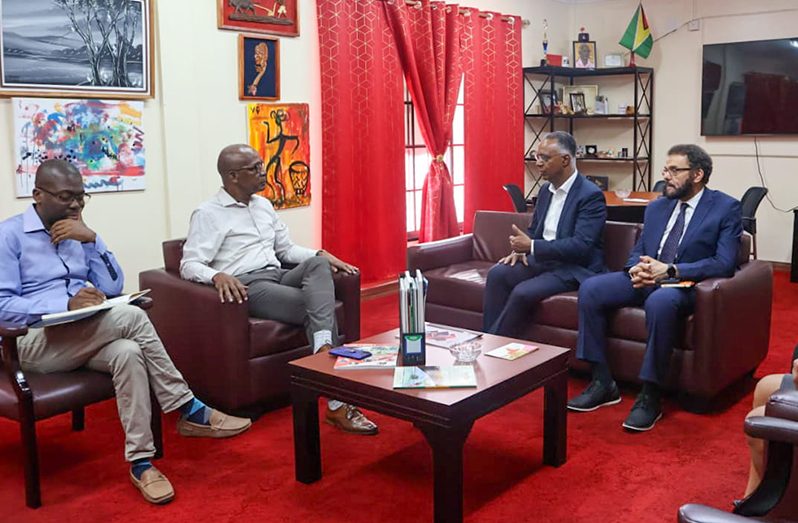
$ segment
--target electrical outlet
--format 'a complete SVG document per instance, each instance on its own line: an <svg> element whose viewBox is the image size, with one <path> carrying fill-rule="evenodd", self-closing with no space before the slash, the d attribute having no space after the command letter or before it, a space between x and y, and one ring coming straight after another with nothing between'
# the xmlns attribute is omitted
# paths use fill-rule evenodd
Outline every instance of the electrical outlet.
<svg viewBox="0 0 798 523"><path fill-rule="evenodd" d="M700 30L700 19L693 19L688 22L687 27L689 31L696 31Z"/></svg>

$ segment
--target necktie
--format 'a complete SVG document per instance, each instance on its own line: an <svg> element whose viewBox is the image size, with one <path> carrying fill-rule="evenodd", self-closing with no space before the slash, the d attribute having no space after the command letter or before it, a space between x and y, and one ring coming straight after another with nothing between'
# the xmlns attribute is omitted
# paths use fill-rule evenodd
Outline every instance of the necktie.
<svg viewBox="0 0 798 523"><path fill-rule="evenodd" d="M676 220L660 252L659 261L669 264L673 263L675 259L682 234L684 230L686 213L687 208L689 207L687 203L683 202Z"/></svg>

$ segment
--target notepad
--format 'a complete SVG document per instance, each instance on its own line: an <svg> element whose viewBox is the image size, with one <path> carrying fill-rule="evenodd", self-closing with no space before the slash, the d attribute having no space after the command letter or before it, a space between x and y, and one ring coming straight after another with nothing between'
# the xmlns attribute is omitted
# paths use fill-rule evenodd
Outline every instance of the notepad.
<svg viewBox="0 0 798 523"><path fill-rule="evenodd" d="M62 312L43 315L40 320L30 325L29 328L43 328L76 321L87 318L101 311L106 310L118 305L127 304L150 292L150 289L140 291L105 300L103 303L93 306L72 310Z"/></svg>

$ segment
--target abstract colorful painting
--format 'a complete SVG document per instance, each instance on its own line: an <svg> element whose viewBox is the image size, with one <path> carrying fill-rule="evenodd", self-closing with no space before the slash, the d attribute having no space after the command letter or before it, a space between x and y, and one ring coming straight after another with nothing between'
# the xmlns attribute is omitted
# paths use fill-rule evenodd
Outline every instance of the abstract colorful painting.
<svg viewBox="0 0 798 523"><path fill-rule="evenodd" d="M260 194L270 200L276 209L306 206L310 204L311 196L310 170L309 116L308 104L274 104L259 103L248 105L249 144L259 152L264 161L267 179L266 188Z"/></svg>
<svg viewBox="0 0 798 523"><path fill-rule="evenodd" d="M299 36L298 0L217 0L218 25L219 29L226 29L274 34L282 36Z"/></svg>
<svg viewBox="0 0 798 523"><path fill-rule="evenodd" d="M14 133L17 197L26 197L31 195L34 184L35 172L42 161L55 158L68 160L78 167L83 176L84 185L86 192L103 192L141 190L145 188L145 163L144 132L142 126L143 102L121 101L15 98L12 103L14 110Z"/></svg>

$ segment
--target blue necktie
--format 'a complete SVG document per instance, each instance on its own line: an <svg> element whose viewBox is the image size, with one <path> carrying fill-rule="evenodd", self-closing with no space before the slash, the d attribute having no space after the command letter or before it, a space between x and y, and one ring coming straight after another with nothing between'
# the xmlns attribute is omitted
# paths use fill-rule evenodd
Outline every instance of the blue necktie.
<svg viewBox="0 0 798 523"><path fill-rule="evenodd" d="M686 210L690 206L684 202L681 205L680 211L676 220L660 252L659 261L669 264L673 263L675 260L679 244L685 225Z"/></svg>

